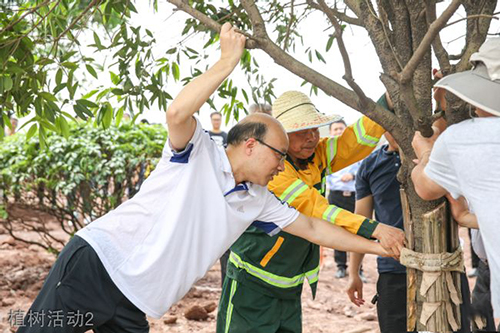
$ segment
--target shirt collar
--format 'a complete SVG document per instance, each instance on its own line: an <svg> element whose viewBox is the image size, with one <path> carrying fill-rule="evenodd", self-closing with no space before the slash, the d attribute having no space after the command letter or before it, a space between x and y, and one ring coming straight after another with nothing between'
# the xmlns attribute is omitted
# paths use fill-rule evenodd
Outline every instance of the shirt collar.
<svg viewBox="0 0 500 333"><path fill-rule="evenodd" d="M234 188L227 192L226 194L232 191L239 190L245 190L247 191L249 195L254 196L256 195L255 189L253 187L254 185L250 182L244 182L240 184L235 184L234 179L234 175L233 175L231 166L226 152L224 148L223 150L223 154L221 154L221 170L232 178L233 182L235 185Z"/></svg>
<svg viewBox="0 0 500 333"><path fill-rule="evenodd" d="M387 150L389 146L388 144L385 145L381 147L381 148L384 154L390 156L399 155L398 151L397 150L395 151L389 151Z"/></svg>

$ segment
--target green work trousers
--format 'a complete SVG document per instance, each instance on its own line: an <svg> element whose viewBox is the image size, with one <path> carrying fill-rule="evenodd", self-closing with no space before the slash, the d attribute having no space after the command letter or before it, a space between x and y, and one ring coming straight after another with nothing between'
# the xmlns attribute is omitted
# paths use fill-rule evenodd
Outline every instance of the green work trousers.
<svg viewBox="0 0 500 333"><path fill-rule="evenodd" d="M257 291L239 283L227 276L223 285L221 297L219 304L217 319L217 333L248 333L252 332L259 333L298 333L302 332L301 304L300 296L295 299L281 299L265 295Z"/></svg>

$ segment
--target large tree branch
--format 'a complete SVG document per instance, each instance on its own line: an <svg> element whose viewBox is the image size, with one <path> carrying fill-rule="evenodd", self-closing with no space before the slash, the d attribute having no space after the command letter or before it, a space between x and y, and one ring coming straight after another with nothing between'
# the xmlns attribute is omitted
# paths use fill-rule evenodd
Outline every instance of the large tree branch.
<svg viewBox="0 0 500 333"><path fill-rule="evenodd" d="M327 6L326 6L331 15L335 16L338 20L354 25L363 27L363 22L357 17L352 17L348 16L345 12L342 12L334 8ZM323 6L321 6L313 1L314 0L307 0L307 4L313 8L314 8L323 12L324 12Z"/></svg>
<svg viewBox="0 0 500 333"><path fill-rule="evenodd" d="M177 7L177 9L182 11L186 13L199 21L204 25L211 30L219 33L222 25L208 16L199 11L192 7L187 3L182 0L166 0L170 3ZM241 31L238 31L243 34L248 38L245 45L246 49L254 49L256 46L256 44L253 36Z"/></svg>
<svg viewBox="0 0 500 333"><path fill-rule="evenodd" d="M450 64L449 57L448 53L442 44L439 33L435 37L434 41L432 42L432 46L438 61L441 72L446 74L449 73L451 65ZM426 12L427 16L427 21L430 23L436 21L436 5L435 1L431 1L427 4L427 8Z"/></svg>
<svg viewBox="0 0 500 333"><path fill-rule="evenodd" d="M471 15L464 18L459 19L448 24L444 27L446 28L450 26L465 20L475 19L482 18L487 18L494 19L498 20L499 18L495 16L499 14L500 14L500 12L496 12L491 15L480 14L476 15Z"/></svg>
<svg viewBox="0 0 500 333"><path fill-rule="evenodd" d="M241 3L252 23L253 27L254 36L258 38L268 38L267 32L265 27L265 23L254 1L252 0L242 0Z"/></svg>
<svg viewBox="0 0 500 333"><path fill-rule="evenodd" d="M335 28L336 34L337 43L343 60L345 71L344 79L357 95L360 101L360 108L365 109L368 105L368 101L366 96L362 89L358 86L354 79L352 74L352 70L348 53L345 46L342 35L343 33L342 28L335 15L333 11L327 5L324 0L319 0L319 4L322 12L326 15Z"/></svg>
<svg viewBox="0 0 500 333"><path fill-rule="evenodd" d="M460 5L461 0L453 0L453 1L437 20L434 21L430 26L427 32L414 53L404 68L400 75L400 80L402 84L408 83L412 78L414 72L420 62L428 51L431 44L441 29L445 26L447 22L456 11Z"/></svg>
<svg viewBox="0 0 500 333"><path fill-rule="evenodd" d="M284 50L286 51L288 47L288 42L291 30L294 20L295 16L294 15L294 0L291 1L290 17L287 28L286 34L284 40Z"/></svg>
<svg viewBox="0 0 500 333"><path fill-rule="evenodd" d="M345 5L355 14L357 18L361 19L361 21L363 21L361 18L361 10L359 4L359 0L344 0Z"/></svg>
<svg viewBox="0 0 500 333"><path fill-rule="evenodd" d="M189 5L187 1L179 0L166 0L170 3L176 6L178 10L184 11L184 12L193 17L199 21L208 28L213 31L220 32L221 24L213 20L209 17Z"/></svg>
<svg viewBox="0 0 500 333"><path fill-rule="evenodd" d="M359 10L360 19L364 22L365 27L370 35L370 38L380 60L383 69L386 74L396 78L398 73L402 67L398 65L400 63L394 48L386 31L380 19L372 12L372 8L367 7L370 5L363 1L359 1L355 3L351 3L351 1L345 1L350 6L352 5L355 10Z"/></svg>
<svg viewBox="0 0 500 333"><path fill-rule="evenodd" d="M467 20L467 24L466 45L463 51L463 55L456 67L456 71L459 72L466 70L470 66L469 61L471 55L477 51L484 42L491 22L491 17L494 11L497 1L493 1L487 0L482 2L479 7L476 0L463 0L467 16L477 15L480 14L485 15L488 17L471 20Z"/></svg>
<svg viewBox="0 0 500 333"><path fill-rule="evenodd" d="M368 102L367 109L361 109L359 99L355 93L302 63L291 56L270 40L266 33L260 13L252 0L243 0L242 4L254 26L258 24L265 30L259 30L263 37L255 35L252 37L255 42L255 47L260 49L267 53L276 63L322 90L327 94L337 99L352 108L357 110L383 126L387 130L397 135L403 135L404 128L400 125L396 115L386 111L382 106L367 98ZM215 22L207 22L207 20L214 20L198 12L195 17L208 27L216 27ZM196 10L193 8L189 9L184 7L180 9L189 14ZM167 0L174 5L180 0Z"/></svg>

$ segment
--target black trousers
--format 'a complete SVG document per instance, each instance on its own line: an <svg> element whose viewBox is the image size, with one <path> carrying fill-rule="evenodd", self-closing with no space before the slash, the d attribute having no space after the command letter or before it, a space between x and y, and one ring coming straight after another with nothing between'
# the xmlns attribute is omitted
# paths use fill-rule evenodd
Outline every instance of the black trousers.
<svg viewBox="0 0 500 333"><path fill-rule="evenodd" d="M377 282L377 292L378 296L377 305L377 310L379 325L381 333L398 333L407 332L406 318L407 314L406 311L406 274L381 273ZM470 327L470 321L469 317L471 312L470 295L470 291L468 285L466 274L461 274L461 287L463 299L461 306L461 329L456 333L467 333L471 332Z"/></svg>
<svg viewBox="0 0 500 333"><path fill-rule="evenodd" d="M472 240L470 243L471 263L473 268L477 268L479 264L480 260L480 259L475 252L472 246ZM471 230L469 227L468 232L469 238L470 240L472 239L471 234Z"/></svg>
<svg viewBox="0 0 500 333"><path fill-rule="evenodd" d="M76 235L65 247L51 269L41 290L24 319L17 332L73 332L77 333L92 330L99 333L114 332L149 332L149 326L145 314L130 302L120 291L112 281L94 250L86 241Z"/></svg>
<svg viewBox="0 0 500 333"><path fill-rule="evenodd" d="M328 197L329 203L346 210L350 212L354 212L355 204L355 193L351 191L351 196L347 196L347 197L343 195L343 191L330 191ZM338 268L342 268L347 269L347 256L346 252L334 250L334 258Z"/></svg>
<svg viewBox="0 0 500 333"><path fill-rule="evenodd" d="M473 315L479 315L486 319L486 326L480 330L478 329L473 320L473 332L496 332L491 302L490 279L490 272L489 267L487 264L480 260L477 267L478 273L472 295L472 309Z"/></svg>

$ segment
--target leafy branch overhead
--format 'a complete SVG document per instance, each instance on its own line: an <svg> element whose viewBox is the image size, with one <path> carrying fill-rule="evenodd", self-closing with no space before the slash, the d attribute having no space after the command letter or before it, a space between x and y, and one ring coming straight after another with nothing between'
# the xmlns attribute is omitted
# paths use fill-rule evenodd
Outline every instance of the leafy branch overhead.
<svg viewBox="0 0 500 333"><path fill-rule="evenodd" d="M134 116L150 109L165 110L172 95L172 82L187 83L206 69L206 60L217 46L219 27L228 20L248 37L247 48L241 63L248 82L248 89L229 80L222 85L215 99L208 101L209 107L223 112L227 119L241 116L252 101L270 103L275 96L273 78L267 78L252 55L253 49L260 49L269 55L274 62L300 77L311 86L311 93L322 91L370 117L391 131L404 149L410 153L410 134L415 128L430 134L432 102L429 93L431 85L431 49L435 54L444 73L467 69L468 58L484 41L497 1L452 1L438 17L435 2L385 0L375 3L371 1L255 1L249 0L212 2L197 0L168 0L175 10L186 12L189 16L182 32L183 39L159 56L155 51L159 47L156 36L149 30L133 26L131 17L137 11L132 1L107 0L92 0L82 1L60 0L56 1L9 2L3 6L0 16L0 54L2 61L0 69L0 136L11 115L28 118L29 134L37 134L43 144L47 132L51 130L67 136L67 122L77 119L93 121L96 126L109 127L114 122L119 123L125 112ZM348 54L351 50L342 33L348 25L364 27L371 38L383 69L380 77L395 104L395 114L387 111L365 95L353 73ZM467 14L466 45L456 66L452 60L457 56L448 54L439 38L439 31L451 23L448 19L462 6ZM324 40L326 52L308 45L308 37L302 33L307 18L314 13L322 13L327 27ZM319 68L330 65L328 54L336 43L344 61L345 81L350 89L331 79ZM191 46L186 42L197 33L205 40L201 45ZM306 51L307 61L301 62L293 54L299 48ZM161 16L156 0L150 2ZM459 118L455 114L446 114L450 119Z"/></svg>
<svg viewBox="0 0 500 333"><path fill-rule="evenodd" d="M84 1L61 0L57 1L15 1L3 4L0 18L0 140L3 135L5 126L11 127L9 118L14 115L28 118L27 126L31 135L38 133L41 143L45 141L47 131L53 131L67 136L66 123L78 119L94 121L95 125L108 128L114 120L118 125L125 112L134 116L150 109L166 110L168 101L172 99L169 89L169 82L188 82L204 70L201 66L208 55L187 45L182 41L159 56L154 50L159 46L152 31L133 26L131 18L136 9L132 1L100 0ZM231 96L230 101L224 101L222 106L211 103L213 109L224 111L228 118L245 112L250 98L257 102L270 101L273 95L272 86L258 71L258 65L247 51L243 58L242 64L251 85L247 91L228 83L233 89L219 91L222 96ZM246 30L249 26L240 8L233 5L226 9L199 2L196 8L208 12L213 20L241 22L239 27ZM186 21L186 26L182 34L189 38L193 33L208 32L209 36L203 48L212 49L217 46L218 35L208 30L193 19ZM192 65L191 73L187 72L183 62ZM234 13L242 13L241 17L234 18ZM157 8L156 0L153 5Z"/></svg>

